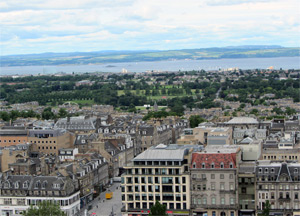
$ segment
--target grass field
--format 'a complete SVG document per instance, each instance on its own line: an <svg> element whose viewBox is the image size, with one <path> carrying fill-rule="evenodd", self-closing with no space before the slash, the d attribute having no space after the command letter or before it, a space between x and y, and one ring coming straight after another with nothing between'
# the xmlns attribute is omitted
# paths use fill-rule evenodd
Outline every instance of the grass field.
<svg viewBox="0 0 300 216"><path fill-rule="evenodd" d="M146 107L142 106L136 106L137 111L138 110L142 110L140 111L145 110L146 110ZM158 109L161 110L164 108L167 108L167 106L158 106ZM150 107L149 110L152 110L153 108L154 107Z"/></svg>

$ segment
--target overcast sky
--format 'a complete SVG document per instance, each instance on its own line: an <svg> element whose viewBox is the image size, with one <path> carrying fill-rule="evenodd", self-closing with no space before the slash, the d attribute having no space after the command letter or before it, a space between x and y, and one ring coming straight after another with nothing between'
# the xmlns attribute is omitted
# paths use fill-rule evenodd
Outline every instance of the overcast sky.
<svg viewBox="0 0 300 216"><path fill-rule="evenodd" d="M300 0L294 0L67 0L0 0L1 55L53 52L94 51L107 50L142 50L157 49L161 50L194 48L217 47L236 45L280 45L290 47L299 47L300 29Z"/></svg>

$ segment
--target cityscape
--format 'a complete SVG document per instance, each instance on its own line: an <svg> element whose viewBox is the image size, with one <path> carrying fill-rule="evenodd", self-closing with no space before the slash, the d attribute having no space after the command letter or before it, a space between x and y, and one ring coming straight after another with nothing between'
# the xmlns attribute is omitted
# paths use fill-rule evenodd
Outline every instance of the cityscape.
<svg viewBox="0 0 300 216"><path fill-rule="evenodd" d="M0 216L278 216L300 216L300 17L298 0L204 0L200 1L188 0L184 2L177 0L152 1L138 0L114 0L108 1L78 0L71 2L63 0L30 0L23 2L16 0L4 0L0 5L0 22L1 26L0 51Z"/></svg>

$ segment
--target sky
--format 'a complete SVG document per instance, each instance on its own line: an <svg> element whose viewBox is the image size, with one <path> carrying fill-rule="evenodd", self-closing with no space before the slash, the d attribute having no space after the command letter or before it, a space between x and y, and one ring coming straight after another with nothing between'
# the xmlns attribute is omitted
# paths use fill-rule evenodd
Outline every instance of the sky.
<svg viewBox="0 0 300 216"><path fill-rule="evenodd" d="M279 45L287 47L300 47L300 0L294 0L67 0L0 0L0 55L24 54L52 52L71 52L80 51L85 52L107 50L166 50L232 46L243 45Z"/></svg>

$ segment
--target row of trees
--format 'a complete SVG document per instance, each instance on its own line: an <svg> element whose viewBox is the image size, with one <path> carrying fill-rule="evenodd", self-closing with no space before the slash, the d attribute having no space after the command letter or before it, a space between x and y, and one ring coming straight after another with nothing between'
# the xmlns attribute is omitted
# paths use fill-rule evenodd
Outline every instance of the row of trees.
<svg viewBox="0 0 300 216"><path fill-rule="evenodd" d="M48 107L44 109L41 115L37 113L32 110L24 111L12 110L9 112L4 111L0 111L0 119L5 120L3 121L8 121L12 120L13 121L20 117L25 118L34 118L41 119L41 118L45 120L62 118L66 117L68 114L65 108L60 108L58 114L54 114L51 107Z"/></svg>

